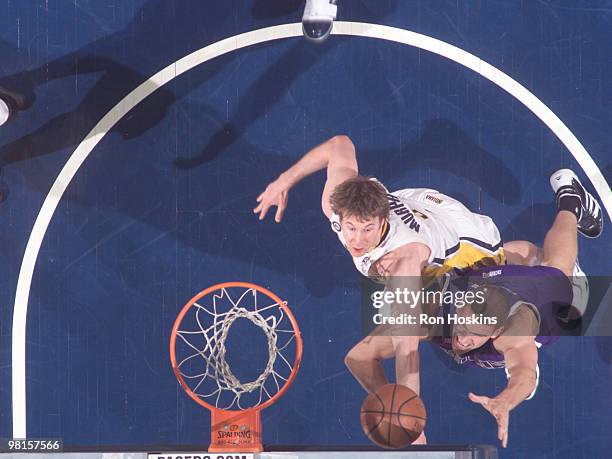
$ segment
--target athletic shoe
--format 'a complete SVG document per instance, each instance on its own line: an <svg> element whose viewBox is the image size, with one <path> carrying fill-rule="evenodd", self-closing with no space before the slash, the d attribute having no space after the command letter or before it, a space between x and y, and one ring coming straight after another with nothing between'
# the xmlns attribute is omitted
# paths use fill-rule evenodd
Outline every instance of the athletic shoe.
<svg viewBox="0 0 612 459"><path fill-rule="evenodd" d="M4 125L12 116L13 111L7 102L0 98L0 126Z"/></svg>
<svg viewBox="0 0 612 459"><path fill-rule="evenodd" d="M14 119L18 111L27 108L28 104L24 96L16 92L12 91L0 86L0 126Z"/></svg>
<svg viewBox="0 0 612 459"><path fill-rule="evenodd" d="M591 238L596 238L601 234L603 227L602 211L598 202L582 185L574 172L568 169L560 169L551 175L550 182L552 188L556 195L557 207L559 208L561 198L568 196L578 198L581 205L577 216L578 222L577 227L579 232L585 236Z"/></svg>

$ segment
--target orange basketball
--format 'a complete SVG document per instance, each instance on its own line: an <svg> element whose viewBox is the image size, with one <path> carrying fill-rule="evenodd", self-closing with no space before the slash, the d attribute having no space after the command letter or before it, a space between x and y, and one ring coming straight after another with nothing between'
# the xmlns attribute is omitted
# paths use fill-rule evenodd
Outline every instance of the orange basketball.
<svg viewBox="0 0 612 459"><path fill-rule="evenodd" d="M423 403L416 393L407 387L399 385L387 384L374 393L368 395L362 404L360 416L362 426L365 433L371 441L384 448L395 449L407 446L416 440L424 429L426 422L426 411Z"/></svg>

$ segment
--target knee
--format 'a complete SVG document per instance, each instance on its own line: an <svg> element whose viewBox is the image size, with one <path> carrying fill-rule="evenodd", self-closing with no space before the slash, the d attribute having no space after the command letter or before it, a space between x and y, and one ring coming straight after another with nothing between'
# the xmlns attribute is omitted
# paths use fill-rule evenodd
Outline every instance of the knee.
<svg viewBox="0 0 612 459"><path fill-rule="evenodd" d="M503 247L506 258L508 264L519 265L534 266L540 264L542 260L542 250L534 244L528 241L512 241L504 243Z"/></svg>

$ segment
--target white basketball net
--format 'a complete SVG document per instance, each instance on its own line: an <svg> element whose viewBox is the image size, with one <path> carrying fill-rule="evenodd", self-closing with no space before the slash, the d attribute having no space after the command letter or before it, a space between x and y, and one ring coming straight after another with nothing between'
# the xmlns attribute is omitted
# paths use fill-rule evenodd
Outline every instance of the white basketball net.
<svg viewBox="0 0 612 459"><path fill-rule="evenodd" d="M200 299L192 305L188 314L195 315L195 320L191 320L191 326L197 325L195 330L178 329L175 349L178 353L179 341L183 343L180 361L177 353L177 368L185 382L196 395L217 408L226 410L237 409L243 410L263 403L279 392L293 371L293 363L282 353L296 346L289 346L296 338L296 332L283 308L278 303L268 304L261 307L257 303L260 296L269 302L274 300L254 289L241 287L244 291L235 302L226 288L218 290ZM247 319L262 330L266 336L269 356L265 369L254 381L242 382L232 372L227 361L226 341L230 330L235 321L241 318ZM183 317L180 328L187 322ZM246 402L242 398L249 398Z"/></svg>

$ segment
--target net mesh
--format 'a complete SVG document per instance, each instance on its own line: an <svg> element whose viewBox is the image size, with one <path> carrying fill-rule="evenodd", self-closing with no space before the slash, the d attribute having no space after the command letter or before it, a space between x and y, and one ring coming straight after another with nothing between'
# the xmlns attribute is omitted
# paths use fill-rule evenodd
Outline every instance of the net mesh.
<svg viewBox="0 0 612 459"><path fill-rule="evenodd" d="M285 309L271 298L253 288L223 288L197 300L192 306L177 328L175 350L177 357L177 369L185 383L196 396L219 409L230 410L242 410L261 405L279 392L292 374L296 349L296 332ZM259 376L252 380L242 381L230 367L228 360L228 350L226 345L230 337L230 331L239 319L245 319L264 333L267 344L267 361ZM247 339L241 346L252 346L253 341Z"/></svg>

